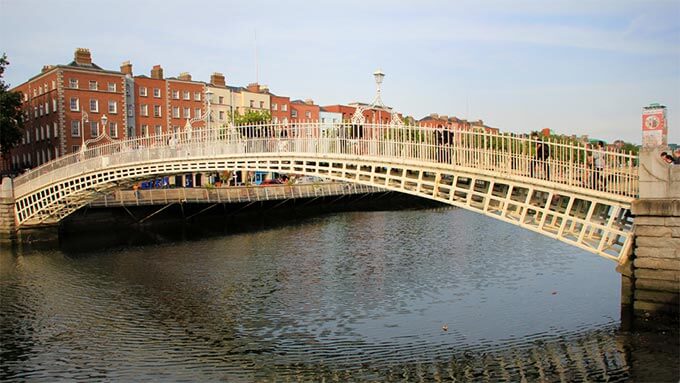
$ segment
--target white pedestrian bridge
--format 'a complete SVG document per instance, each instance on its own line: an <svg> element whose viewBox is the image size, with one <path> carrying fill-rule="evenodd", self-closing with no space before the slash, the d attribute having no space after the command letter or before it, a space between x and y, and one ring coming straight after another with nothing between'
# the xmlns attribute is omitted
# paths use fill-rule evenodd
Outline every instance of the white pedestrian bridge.
<svg viewBox="0 0 680 383"><path fill-rule="evenodd" d="M623 262L631 251L633 234L629 209L638 192L637 157L626 153L602 151L568 140L542 142L550 148L550 156L544 159L536 156L537 140L508 134L492 134L482 131L455 131L403 125L342 124L338 125L311 122L285 126L276 124L222 127L213 129L190 129L170 134L124 140L112 140L54 160L15 178L13 184L17 229L55 223L111 190L129 187L135 182L161 176L191 173L233 171L260 171L315 176L392 190L438 201L472 211L522 227L611 259Z"/></svg>

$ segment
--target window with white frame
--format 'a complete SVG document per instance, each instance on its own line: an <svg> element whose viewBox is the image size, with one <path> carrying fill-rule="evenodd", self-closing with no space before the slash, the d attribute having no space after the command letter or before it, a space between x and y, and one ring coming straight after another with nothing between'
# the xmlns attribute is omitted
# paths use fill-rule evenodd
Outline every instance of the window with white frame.
<svg viewBox="0 0 680 383"><path fill-rule="evenodd" d="M281 106L281 110L285 112L288 110L288 105L286 104L282 104Z"/></svg>
<svg viewBox="0 0 680 383"><path fill-rule="evenodd" d="M98 85L97 81L91 81L93 80L89 81L89 89L92 90L98 90Z"/></svg>
<svg viewBox="0 0 680 383"><path fill-rule="evenodd" d="M52 90L55 90L56 86L56 81L54 80L52 80L51 87Z"/></svg>
<svg viewBox="0 0 680 383"><path fill-rule="evenodd" d="M45 102L44 105L45 110L45 114L49 114L49 102Z"/></svg>
<svg viewBox="0 0 680 383"><path fill-rule="evenodd" d="M38 142L40 140L39 129L38 127L35 127L35 141Z"/></svg>
<svg viewBox="0 0 680 383"><path fill-rule="evenodd" d="M54 99L52 101L52 110L56 112L57 110L57 101L58 100Z"/></svg>
<svg viewBox="0 0 680 383"><path fill-rule="evenodd" d="M143 116L148 116L148 105L144 104L143 104L141 105L140 106L140 115Z"/></svg>
<svg viewBox="0 0 680 383"><path fill-rule="evenodd" d="M40 104L39 107L39 116L42 116L44 112L44 109L42 104Z"/></svg>
<svg viewBox="0 0 680 383"><path fill-rule="evenodd" d="M115 122L110 122L108 123L109 129L109 136L113 138L117 138L118 136L118 132L117 123Z"/></svg>
<svg viewBox="0 0 680 383"><path fill-rule="evenodd" d="M175 118L180 118L180 108L178 107L173 107L172 110L172 117Z"/></svg>
<svg viewBox="0 0 680 383"><path fill-rule="evenodd" d="M183 99L186 100L190 100L190 92L188 91L183 91Z"/></svg>
<svg viewBox="0 0 680 383"><path fill-rule="evenodd" d="M201 101L201 92L194 92L194 100L197 101Z"/></svg>
<svg viewBox="0 0 680 383"><path fill-rule="evenodd" d="M99 134L98 126L98 122L94 121L90 121L90 136L93 137L97 137Z"/></svg>
<svg viewBox="0 0 680 383"><path fill-rule="evenodd" d="M37 89L35 88L33 88L33 97L37 97Z"/></svg>
<svg viewBox="0 0 680 383"><path fill-rule="evenodd" d="M220 104L224 104L224 97L222 96L218 96L218 103Z"/></svg>
<svg viewBox="0 0 680 383"><path fill-rule="evenodd" d="M160 125L156 125L154 128L154 134L157 136L162 134L162 126Z"/></svg>
<svg viewBox="0 0 680 383"><path fill-rule="evenodd" d="M39 95L42 95L43 93L43 88L41 84L38 89L39 89L38 92Z"/></svg>
<svg viewBox="0 0 680 383"><path fill-rule="evenodd" d="M108 91L111 92L116 92L117 90L117 84L115 83L108 83Z"/></svg>
<svg viewBox="0 0 680 383"><path fill-rule="evenodd" d="M71 121L71 136L74 137L80 137L81 134L80 129L80 121L76 120L72 120L74 121Z"/></svg>
<svg viewBox="0 0 680 383"><path fill-rule="evenodd" d="M219 121L224 121L225 117L225 115L224 111L219 111L219 117L218 115Z"/></svg>
<svg viewBox="0 0 680 383"><path fill-rule="evenodd" d="M190 115L190 108L185 107L184 109L183 107L183 118L188 118L192 117Z"/></svg>
<svg viewBox="0 0 680 383"><path fill-rule="evenodd" d="M141 132L140 132L142 137L148 137L148 125L144 124L142 125L141 126Z"/></svg>
<svg viewBox="0 0 680 383"><path fill-rule="evenodd" d="M264 101L260 101L259 103L259 107L260 109L264 109Z"/></svg>
<svg viewBox="0 0 680 383"><path fill-rule="evenodd" d="M311 119L312 116L311 111L307 111L305 112L305 116L307 119Z"/></svg>
<svg viewBox="0 0 680 383"><path fill-rule="evenodd" d="M77 89L78 87L78 79L70 78L69 81L69 87L72 88Z"/></svg>
<svg viewBox="0 0 680 383"><path fill-rule="evenodd" d="M254 108L254 100L250 100L249 103L250 108Z"/></svg>
<svg viewBox="0 0 680 383"><path fill-rule="evenodd" d="M70 98L70 110L73 111L79 111L79 99L75 97L71 97L73 98Z"/></svg>
<svg viewBox="0 0 680 383"><path fill-rule="evenodd" d="M108 112L113 114L117 113L117 102L113 100L109 100L111 101L108 101Z"/></svg>
<svg viewBox="0 0 680 383"><path fill-rule="evenodd" d="M49 124L45 126L46 134L46 138L48 139L52 138L50 137L51 135L51 129L49 125Z"/></svg>
<svg viewBox="0 0 680 383"><path fill-rule="evenodd" d="M179 90L173 90L172 93L172 98L175 99L179 99Z"/></svg>
<svg viewBox="0 0 680 383"><path fill-rule="evenodd" d="M99 112L98 105L98 100L94 99L90 99L90 111L94 113L95 113Z"/></svg>
<svg viewBox="0 0 680 383"><path fill-rule="evenodd" d="M45 139L45 135L44 126L41 125L40 128L40 139L43 140Z"/></svg>
<svg viewBox="0 0 680 383"><path fill-rule="evenodd" d="M161 117L161 106L159 105L154 105L154 117Z"/></svg>
<svg viewBox="0 0 680 383"><path fill-rule="evenodd" d="M54 122L53 124L54 136L56 139L59 135L58 126L57 122Z"/></svg>
<svg viewBox="0 0 680 383"><path fill-rule="evenodd" d="M297 118L297 110L293 109L292 111L291 109L291 117L293 118Z"/></svg>
<svg viewBox="0 0 680 383"><path fill-rule="evenodd" d="M278 104L274 103L271 104L271 108L273 111L277 111L278 109Z"/></svg>
<svg viewBox="0 0 680 383"><path fill-rule="evenodd" d="M161 93L160 88L154 88L153 91L153 95L155 98L159 98L161 97Z"/></svg>
<svg viewBox="0 0 680 383"><path fill-rule="evenodd" d="M198 118L199 117L201 116L201 108L195 108L194 113L194 117Z"/></svg>
<svg viewBox="0 0 680 383"><path fill-rule="evenodd" d="M145 87L140 87L139 90L140 96L142 96L146 97L147 95L147 88Z"/></svg>

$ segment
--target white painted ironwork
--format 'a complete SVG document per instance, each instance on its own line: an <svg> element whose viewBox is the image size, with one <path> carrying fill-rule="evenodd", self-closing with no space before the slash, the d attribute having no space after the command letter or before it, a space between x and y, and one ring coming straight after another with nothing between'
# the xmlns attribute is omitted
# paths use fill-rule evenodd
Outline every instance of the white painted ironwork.
<svg viewBox="0 0 680 383"><path fill-rule="evenodd" d="M536 157L536 140L523 136L464 130L449 131L428 127L363 124L359 135L350 123L338 126L336 134L319 135L321 123L297 123L295 127L273 124L202 129L191 136L173 137L173 133L113 142L59 158L14 179L17 223L21 227L58 221L105 192L142 180L164 175L232 170L261 171L312 175L412 194L472 210L546 235L609 258L622 260L627 255L631 245L631 222L627 212L638 191L637 156L616 152L604 152L603 168L596 168L591 160L594 149L577 143L546 141L552 155L545 159Z"/></svg>

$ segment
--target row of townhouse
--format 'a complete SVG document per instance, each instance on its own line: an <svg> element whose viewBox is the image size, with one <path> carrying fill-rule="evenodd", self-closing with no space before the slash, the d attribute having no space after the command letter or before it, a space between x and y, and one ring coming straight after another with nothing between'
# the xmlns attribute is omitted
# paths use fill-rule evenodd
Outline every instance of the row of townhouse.
<svg viewBox="0 0 680 383"><path fill-rule="evenodd" d="M194 128L204 127L210 96L211 123L228 124L235 113L242 114L249 110L270 111L273 122L292 125L304 121L320 121L322 127L350 120L358 107L362 107L365 120L369 123L389 123L393 109L358 103L319 106L311 100L292 100L287 96L274 95L266 86L254 83L244 87L228 86L223 73L213 72L209 82L196 81L186 72L176 77L165 77L161 65L153 66L149 75L134 75L130 61L123 62L119 70L106 70L95 64L88 49L77 48L72 63L64 65L45 65L39 74L10 90L21 92L25 132L21 142L2 162L0 171L4 173L35 167L58 157L79 151L83 143L98 136L104 132L114 139L141 137L180 131L190 120ZM426 118L420 122L431 124Z"/></svg>

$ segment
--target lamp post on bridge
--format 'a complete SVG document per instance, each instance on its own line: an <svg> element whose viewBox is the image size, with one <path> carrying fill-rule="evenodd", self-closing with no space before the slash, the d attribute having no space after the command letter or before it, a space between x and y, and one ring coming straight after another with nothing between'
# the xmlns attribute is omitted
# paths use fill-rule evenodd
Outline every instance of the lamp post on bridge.
<svg viewBox="0 0 680 383"><path fill-rule="evenodd" d="M83 112L84 114L81 119L83 126L83 130L81 135L83 140L81 147L81 155L85 156L84 155L85 151L87 150L87 146L92 143L97 142L107 137L110 141L114 139L108 135L106 128L108 120L108 117L104 113L100 119L102 125L101 132L98 127L97 131L97 135L91 138L84 142L84 120L89 122L88 118L87 113Z"/></svg>
<svg viewBox="0 0 680 383"><path fill-rule="evenodd" d="M197 121L206 120L206 130L209 134L210 130L211 110L211 100L213 92L208 89L205 93L207 102L207 106L206 113L201 116L197 116L192 119L187 119L185 126L185 130L187 133L187 139L191 139L192 135L192 123Z"/></svg>

